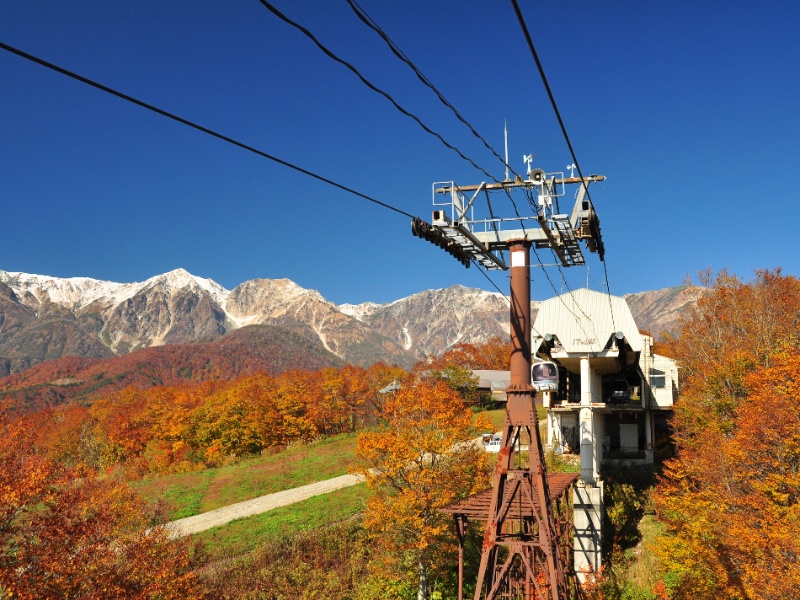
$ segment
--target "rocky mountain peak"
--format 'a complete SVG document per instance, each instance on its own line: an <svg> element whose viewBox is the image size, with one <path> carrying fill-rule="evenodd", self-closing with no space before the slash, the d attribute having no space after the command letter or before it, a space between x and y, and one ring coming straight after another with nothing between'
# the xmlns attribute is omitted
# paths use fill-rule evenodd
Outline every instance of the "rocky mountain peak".
<svg viewBox="0 0 800 600"><path fill-rule="evenodd" d="M19 272L9 272L0 270L0 282L5 283L14 290L22 303L36 310L41 302L49 302L78 309L93 302L98 298L116 293L124 284L98 280L86 277L60 278L43 275L30 274Z"/></svg>
<svg viewBox="0 0 800 600"><path fill-rule="evenodd" d="M457 285L442 289L428 290L385 304L370 303L334 305L315 290L305 289L289 279L253 279L229 291L210 279L195 276L184 269L176 269L138 283L116 283L81 277L67 279L0 270L0 375L23 369L48 359L66 355L99 357L126 353L142 347L216 339L249 325L274 325L296 334L353 364L368 365L378 360L408 366L426 356L440 354L458 342L477 343L494 336L508 337L508 302L502 294ZM694 297L672 289L626 296L639 325L657 334L676 323L682 307Z"/></svg>

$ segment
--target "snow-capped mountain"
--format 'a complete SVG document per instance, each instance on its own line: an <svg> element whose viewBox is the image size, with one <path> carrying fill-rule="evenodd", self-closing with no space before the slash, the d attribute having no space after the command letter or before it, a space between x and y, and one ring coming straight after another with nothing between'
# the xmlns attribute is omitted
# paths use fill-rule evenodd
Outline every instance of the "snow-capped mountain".
<svg viewBox="0 0 800 600"><path fill-rule="evenodd" d="M124 354L141 347L212 340L249 325L277 325L296 333L352 364L368 365L378 360L408 366L426 356L439 354L458 342L481 342L493 336L508 337L508 301L500 294L460 286L424 291L388 304L369 303L336 306L316 291L301 287L287 279L255 279L228 290L215 282L178 269L138 283L117 283L81 277L67 279L0 270L0 375L23 370L46 359L68 356L105 357ZM671 326L690 297L680 293L682 287L625 296L636 315L640 313L655 334Z"/></svg>
<svg viewBox="0 0 800 600"><path fill-rule="evenodd" d="M426 292L385 305L372 303L336 306L316 291L303 288L288 279L255 279L228 290L216 283L179 269L136 283L118 283L86 278L64 278L0 271L0 374L18 371L47 359L70 354L101 357L127 353L140 347L214 339L236 329L256 324L278 325L302 335L350 363L367 364L380 360L409 366L419 358L440 352L456 341L480 341L503 332L504 313L495 310L497 318L486 318L503 301L497 295L461 287Z"/></svg>
<svg viewBox="0 0 800 600"><path fill-rule="evenodd" d="M509 306L503 295L457 285L449 288L425 291L385 305L370 305L360 312L361 320L408 351L414 352L417 357L440 354L456 343L482 341L494 336L508 337Z"/></svg>

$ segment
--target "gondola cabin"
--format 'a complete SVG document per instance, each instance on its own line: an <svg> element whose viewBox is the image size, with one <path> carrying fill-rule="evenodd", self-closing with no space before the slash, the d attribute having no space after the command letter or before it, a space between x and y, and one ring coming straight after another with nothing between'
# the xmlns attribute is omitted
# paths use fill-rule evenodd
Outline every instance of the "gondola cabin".
<svg viewBox="0 0 800 600"><path fill-rule="evenodd" d="M531 382L535 390L540 392L557 391L559 386L559 378L557 364L548 361L536 362L531 367Z"/></svg>

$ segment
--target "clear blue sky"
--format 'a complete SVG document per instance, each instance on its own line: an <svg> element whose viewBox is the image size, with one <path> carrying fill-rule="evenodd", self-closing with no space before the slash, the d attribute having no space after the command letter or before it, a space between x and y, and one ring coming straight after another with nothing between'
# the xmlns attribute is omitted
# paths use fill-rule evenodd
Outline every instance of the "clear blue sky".
<svg viewBox="0 0 800 600"><path fill-rule="evenodd" d="M537 2L520 2L584 174L601 173L609 179L591 191L602 224L611 292L620 294L677 285L699 269L726 267L748 279L755 268L781 266L788 274L800 274L800 253L796 252L800 142L800 4L793 2ZM86 276L123 282L138 281L180 267L231 288L251 278L288 278L337 302L389 301L427 289L457 284L493 289L475 267L465 269L447 254L410 235L408 219L0 50L0 194L3 204L0 269L65 277ZM0 40L11 45L430 220L432 182L480 183L485 178L255 0L110 2L97 0L63 1L0 2ZM535 167L561 172L572 161L509 1L453 2L359 0L363 7L492 145L502 153L504 119L509 122L511 167L523 171L522 154L536 154ZM276 5L499 179L504 168L354 15L344 0L274 0ZM533 298L550 298L554 291L539 269L533 271ZM596 290L603 280L602 264L590 254L590 284ZM586 285L585 267L566 271L571 287ZM504 292L508 284L504 272L490 274ZM494 206L506 217L514 213L499 197ZM548 270L557 287L561 273Z"/></svg>

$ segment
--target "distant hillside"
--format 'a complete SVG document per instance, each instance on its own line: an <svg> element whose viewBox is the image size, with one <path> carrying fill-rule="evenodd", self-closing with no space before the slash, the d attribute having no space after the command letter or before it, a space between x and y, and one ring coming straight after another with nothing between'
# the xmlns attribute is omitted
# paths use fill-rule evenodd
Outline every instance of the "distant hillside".
<svg viewBox="0 0 800 600"><path fill-rule="evenodd" d="M229 291L209 279L200 278L180 269L137 283L117 283L84 278L64 278L0 271L0 376L21 372L45 361L64 357L105 358L124 355L140 349L222 340L253 325L271 325L295 335L297 339L286 337L288 345L304 339L315 355L335 355L340 361L366 367L378 361L409 367L424 357L439 355L458 342L480 343L494 336L508 337L508 302L501 294L460 286L426 291L386 304L335 305L316 291L303 288L288 279L257 279L246 282ZM639 326L659 337L661 332L673 330L682 310L695 299L696 291L679 287L625 295ZM279 357L281 340L275 339L271 351Z"/></svg>
<svg viewBox="0 0 800 600"><path fill-rule="evenodd" d="M364 366L380 361L409 367L426 355L439 354L457 341L480 342L507 331L505 302L499 294L457 286L441 290L431 290L385 305L370 304L337 306L315 291L303 288L288 279L257 279L246 282L229 291L214 282L179 269L138 283L123 284L84 278L64 278L0 271L0 375L18 372L49 359L65 356L100 357L122 355L141 348L217 339L243 327L256 324L276 325L299 335L349 363Z"/></svg>
<svg viewBox="0 0 800 600"><path fill-rule="evenodd" d="M657 340L663 339L663 333L676 334L678 321L683 313L691 306L696 303L698 297L706 292L706 288L696 287L677 286L653 291L640 292L623 296L629 306L639 328L648 331Z"/></svg>
<svg viewBox="0 0 800 600"><path fill-rule="evenodd" d="M341 359L299 335L279 327L264 325L253 325L238 330L222 338L209 343L177 344L140 349L124 356L103 359L76 357L66 357L48 361L19 373L0 379L0 407L17 412L24 412L58 405L73 401L91 401L131 385L150 387L157 385L178 385L219 379L226 380L241 375L262 372L273 375L293 369L310 370L343 366Z"/></svg>

